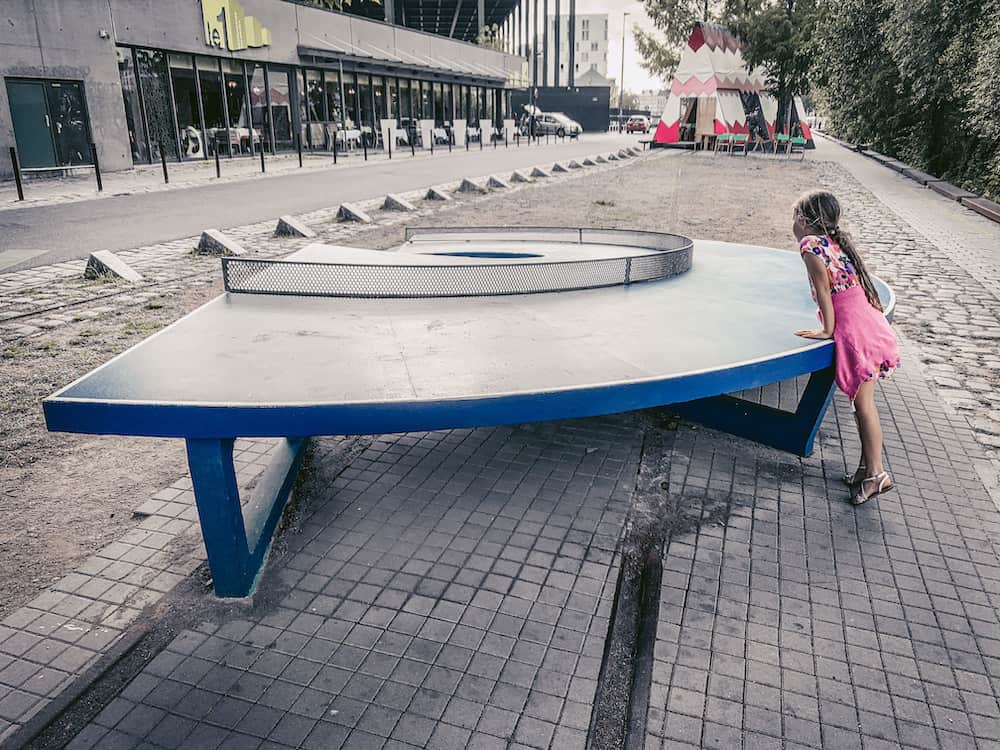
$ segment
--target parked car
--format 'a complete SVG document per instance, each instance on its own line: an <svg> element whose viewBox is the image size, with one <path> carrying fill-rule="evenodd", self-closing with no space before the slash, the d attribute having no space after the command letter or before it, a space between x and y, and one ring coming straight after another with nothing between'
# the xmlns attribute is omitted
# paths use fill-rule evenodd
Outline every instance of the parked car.
<svg viewBox="0 0 1000 750"><path fill-rule="evenodd" d="M551 134L560 137L567 136L575 138L583 132L583 128L577 121L573 120L562 113L541 113L534 116L534 131L536 135L542 135Z"/></svg>
<svg viewBox="0 0 1000 750"><path fill-rule="evenodd" d="M649 132L650 126L650 122L648 117L641 115L634 115L628 118L626 125L626 133L645 133Z"/></svg>

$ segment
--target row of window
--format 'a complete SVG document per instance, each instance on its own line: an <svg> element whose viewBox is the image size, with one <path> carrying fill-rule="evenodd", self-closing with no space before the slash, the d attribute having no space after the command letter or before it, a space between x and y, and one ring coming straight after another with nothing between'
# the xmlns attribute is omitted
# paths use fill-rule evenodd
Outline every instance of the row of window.
<svg viewBox="0 0 1000 750"><path fill-rule="evenodd" d="M394 118L399 125L413 127L417 119L434 119L436 126L450 128L453 119L465 119L477 127L479 119L489 119L497 123L510 112L509 92L492 88L327 70L319 70L202 56L180 55L157 50L119 47L118 60L133 160L141 164L161 159L204 159L218 153L226 156L295 150L295 130L299 130L304 148L334 148L335 142L344 147L364 141L372 147L379 145L380 120Z"/></svg>

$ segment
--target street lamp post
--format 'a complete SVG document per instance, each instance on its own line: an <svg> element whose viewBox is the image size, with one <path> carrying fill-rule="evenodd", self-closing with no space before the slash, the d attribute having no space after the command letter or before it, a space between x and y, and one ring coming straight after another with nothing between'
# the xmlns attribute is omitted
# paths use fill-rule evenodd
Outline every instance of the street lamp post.
<svg viewBox="0 0 1000 750"><path fill-rule="evenodd" d="M622 40L621 63L621 73L619 83L620 88L619 97L619 129L622 125L623 107L624 83L624 72L625 50L626 33L627 25L626 20L629 12L623 13L623 29Z"/></svg>

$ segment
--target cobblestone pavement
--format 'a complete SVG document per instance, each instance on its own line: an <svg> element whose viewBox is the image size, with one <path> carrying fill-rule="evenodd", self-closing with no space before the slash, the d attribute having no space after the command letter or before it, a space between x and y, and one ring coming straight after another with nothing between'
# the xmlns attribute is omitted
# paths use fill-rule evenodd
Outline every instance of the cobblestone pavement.
<svg viewBox="0 0 1000 750"><path fill-rule="evenodd" d="M323 476L322 441L299 529L280 565L271 565L263 585L286 592L274 610L227 622L210 622L178 636L72 744L72 748L150 746L311 748L360 747L428 748L584 747L616 579L615 549L634 484L642 439L635 415L501 428L384 436L337 477Z"/></svg>

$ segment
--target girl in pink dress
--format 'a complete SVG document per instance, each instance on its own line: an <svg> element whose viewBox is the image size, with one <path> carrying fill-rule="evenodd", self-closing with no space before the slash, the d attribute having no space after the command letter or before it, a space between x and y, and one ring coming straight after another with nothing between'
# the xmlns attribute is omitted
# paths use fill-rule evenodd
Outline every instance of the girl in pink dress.
<svg viewBox="0 0 1000 750"><path fill-rule="evenodd" d="M874 285L849 234L840 227L841 209L836 197L828 191L814 191L803 196L795 205L793 231L800 244L800 252L807 269L814 298L818 304L822 329L796 331L799 336L816 339L833 339L835 343L835 369L837 386L851 399L862 445L862 454L856 473L845 476L845 482L853 489L853 504L858 505L893 488L893 482L883 465L882 431L874 397L876 381L889 376L900 360L896 338L883 313L883 308Z"/></svg>

